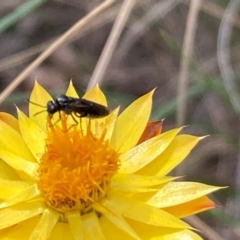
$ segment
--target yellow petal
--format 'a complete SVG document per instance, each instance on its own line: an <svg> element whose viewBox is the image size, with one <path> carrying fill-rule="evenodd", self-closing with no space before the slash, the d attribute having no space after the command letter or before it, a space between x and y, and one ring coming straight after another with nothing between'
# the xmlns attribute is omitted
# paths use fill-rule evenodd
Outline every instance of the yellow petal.
<svg viewBox="0 0 240 240"><path fill-rule="evenodd" d="M68 223L58 222L57 223L54 228L52 232L51 233L49 240L77 240L73 238L72 233L71 231Z"/></svg>
<svg viewBox="0 0 240 240"><path fill-rule="evenodd" d="M129 185L137 187L149 187L154 186L172 181L177 178L175 177L171 177L167 176L163 177L153 176L145 176L134 174L126 174L118 173L113 176L111 180L111 186L114 185Z"/></svg>
<svg viewBox="0 0 240 240"><path fill-rule="evenodd" d="M175 179L176 178L171 177L167 177L159 178L155 176L145 176L130 174L116 174L111 180L110 186L112 189L121 191L126 192L134 192L138 193L145 192L154 192L158 191L159 187L153 187L155 184L155 186L161 184L166 183Z"/></svg>
<svg viewBox="0 0 240 240"><path fill-rule="evenodd" d="M85 94L82 98L96 103L100 104L104 106L107 106L107 103L106 98L104 94L101 90L97 84L96 86L91 89L86 93Z"/></svg>
<svg viewBox="0 0 240 240"><path fill-rule="evenodd" d="M186 229L187 230L183 230L175 233L167 234L163 236L154 238L151 239L154 240L203 240L200 236L191 231Z"/></svg>
<svg viewBox="0 0 240 240"><path fill-rule="evenodd" d="M116 124L110 144L112 148L120 152L125 152L132 148L136 145L142 134L149 119L151 111L152 105L152 99L153 91L139 98L124 110L118 118Z"/></svg>
<svg viewBox="0 0 240 240"><path fill-rule="evenodd" d="M1 230L0 232L1 240L20 240L18 239L25 240L29 240L32 230L33 230L40 218L40 216L37 216L30 219L24 221L12 227L8 228L8 230L4 235L3 237L1 234ZM21 235L21 239L20 237Z"/></svg>
<svg viewBox="0 0 240 240"><path fill-rule="evenodd" d="M29 148L32 153L39 162L40 160L38 159L40 159L45 150L45 141L47 137L47 136L46 132L41 129L37 124L25 116L25 114L18 109L19 126L21 130L22 136L25 142Z"/></svg>
<svg viewBox="0 0 240 240"><path fill-rule="evenodd" d="M14 169L11 167L1 159L0 160L0 178L4 179L15 180L19 180L21 179Z"/></svg>
<svg viewBox="0 0 240 240"><path fill-rule="evenodd" d="M146 202L148 204L155 207L160 208L178 205L179 204L191 201L198 198L213 192L217 190L221 189L221 187L218 187L204 184L195 182L170 182L165 185L153 196Z"/></svg>
<svg viewBox="0 0 240 240"><path fill-rule="evenodd" d="M183 234L184 232L186 237L193 236L197 236L196 234L187 229L181 229L167 228L148 225L147 224L138 222L131 219L127 219L128 222L133 228L139 230L137 231L142 240L150 240L148 239L155 240L172 240L172 239L177 240L188 240L188 239L192 240L195 238L176 238L174 236L183 236ZM200 240L202 238L196 238L196 240ZM171 239L170 237L171 236L173 236L174 238ZM170 238L165 238L166 236Z"/></svg>
<svg viewBox="0 0 240 240"><path fill-rule="evenodd" d="M179 135L175 137L175 138L164 152L148 165L142 169L138 172L139 174L164 176L168 173L176 166L181 162L183 161L193 148L202 138L197 137L183 134L184 135Z"/></svg>
<svg viewBox="0 0 240 240"><path fill-rule="evenodd" d="M93 213L85 214L82 217L82 221L84 233L84 239L87 240L105 240L105 238L102 232L101 228L99 224L99 220L95 212L91 212Z"/></svg>
<svg viewBox="0 0 240 240"><path fill-rule="evenodd" d="M91 128L91 132L95 137L100 138L102 135L104 131L106 134L104 139L106 140L110 140L114 129L118 114L119 108L118 108L114 110L107 116L102 118L98 118L94 119L95 118L88 119L90 118L85 118L81 119L81 122L80 122L82 130L85 132L89 125L90 123Z"/></svg>
<svg viewBox="0 0 240 240"><path fill-rule="evenodd" d="M140 240L141 240L137 234L131 227L127 222L116 210L116 209L111 206L108 201L104 200L103 201L103 205L111 211L115 215L111 214L112 215L107 214L107 216L105 213L106 218L108 218L108 220L112 222L112 223L123 231L127 233L135 239Z"/></svg>
<svg viewBox="0 0 240 240"><path fill-rule="evenodd" d="M15 169L20 177L25 180L35 180L38 178L38 174L37 172L38 168L38 164L33 162L28 161L21 157L5 150L0 148L0 158L5 161L8 165Z"/></svg>
<svg viewBox="0 0 240 240"><path fill-rule="evenodd" d="M105 237L106 237L106 240L133 240L136 238L134 238L126 232L125 232L122 230L111 221L105 216L101 216L99 220L101 228L103 232ZM142 238L141 240L143 240Z"/></svg>
<svg viewBox="0 0 240 240"><path fill-rule="evenodd" d="M34 162L36 161L29 149L23 140L21 135L11 127L5 123L1 121L0 122L0 137L1 135L0 142L0 148L5 149L5 150L24 158L30 161Z"/></svg>
<svg viewBox="0 0 240 240"><path fill-rule="evenodd" d="M205 196L195 199L191 201L174 206L165 208L162 209L173 215L179 218L183 218L191 215L196 214L200 212L208 210L216 207L216 205L212 200Z"/></svg>
<svg viewBox="0 0 240 240"><path fill-rule="evenodd" d="M43 212L45 207L42 203L35 202L33 203L25 203L19 204L9 208L4 209L0 211L0 229L3 229L23 221L27 219L31 218L42 213Z"/></svg>
<svg viewBox="0 0 240 240"><path fill-rule="evenodd" d="M124 153L120 155L120 161L121 163L119 171L121 173L134 173L148 164L158 156L166 149L176 136L177 134L182 128L177 128L164 133L158 136L152 138L138 145L134 148L125 153Z"/></svg>
<svg viewBox="0 0 240 240"><path fill-rule="evenodd" d="M27 189L30 185L28 182L20 181L7 180L5 179L0 178L0 199L5 199L9 198L14 195L19 193Z"/></svg>
<svg viewBox="0 0 240 240"><path fill-rule="evenodd" d="M172 228L190 228L190 226L184 222L180 220L174 216L162 210L148 205L131 198L112 191L110 192L109 192L107 196L107 200L111 203L111 205L118 210L120 214L128 218L137 220L137 221L156 226L160 226Z"/></svg>
<svg viewBox="0 0 240 240"><path fill-rule="evenodd" d="M84 240L83 229L81 216L78 211L76 212L70 212L66 214L68 221L72 234L73 235L75 240Z"/></svg>
<svg viewBox="0 0 240 240"><path fill-rule="evenodd" d="M92 206L92 208L96 210L96 212L107 215L112 215L114 214L110 211L100 203L96 202L93 202L91 206Z"/></svg>
<svg viewBox="0 0 240 240"><path fill-rule="evenodd" d="M80 98L79 97L72 83L72 81L70 81L68 88L66 92L66 95L70 97L76 98Z"/></svg>
<svg viewBox="0 0 240 240"><path fill-rule="evenodd" d="M17 119L11 115L7 113L1 112L0 113L0 120L4 122L10 126L16 131L20 133L20 131Z"/></svg>
<svg viewBox="0 0 240 240"><path fill-rule="evenodd" d="M56 212L49 209L45 209L41 216L40 220L34 229L29 239L30 240L44 240L48 239L51 233L51 232L55 225L59 217L59 214Z"/></svg>
<svg viewBox="0 0 240 240"><path fill-rule="evenodd" d="M3 208L12 206L19 203L24 202L33 198L39 195L40 195L40 191L38 189L37 185L35 184L33 185L32 185L23 190L19 193L16 193L9 198L4 201L0 203L0 207L1 209Z"/></svg>
<svg viewBox="0 0 240 240"><path fill-rule="evenodd" d="M151 187L153 188L145 187L139 187L128 185L111 185L111 188L114 190L125 192L140 193L144 193L157 192L158 190L157 186L156 188Z"/></svg>
<svg viewBox="0 0 240 240"><path fill-rule="evenodd" d="M43 87L41 87L35 80L35 84L30 97L30 101L33 103L29 103L29 117L39 126L45 131L47 126L46 121L48 113L47 112L41 112L45 110L46 110L46 105L48 101L52 100L52 98ZM34 104L36 104L43 106L41 107Z"/></svg>
<svg viewBox="0 0 240 240"><path fill-rule="evenodd" d="M132 239L142 240L137 234L126 221L124 218L119 215L119 217L113 216L106 216L106 218L108 218L112 223L123 231L125 232L132 237L134 238Z"/></svg>
<svg viewBox="0 0 240 240"><path fill-rule="evenodd" d="M105 126L106 130L105 140L110 140L112 136L114 129L118 114L119 111L119 107L115 109L105 118L104 128Z"/></svg>

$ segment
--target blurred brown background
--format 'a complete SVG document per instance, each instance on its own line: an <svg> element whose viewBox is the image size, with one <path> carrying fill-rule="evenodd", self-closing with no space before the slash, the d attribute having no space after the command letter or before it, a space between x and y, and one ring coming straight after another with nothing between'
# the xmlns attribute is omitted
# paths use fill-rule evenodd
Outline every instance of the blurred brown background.
<svg viewBox="0 0 240 240"><path fill-rule="evenodd" d="M115 49L109 66L100 85L107 95L111 108L121 105L121 110L133 100L152 89L157 87L154 97L152 119L164 119L164 131L179 124L190 125L183 131L196 135L211 135L203 140L176 172L190 180L199 181L222 186L231 186L227 189L222 190L212 196L220 208L199 215L212 229L225 239L240 239L240 232L239 228L240 220L240 159L239 155L240 127L239 115L240 111L239 90L239 54L240 18L238 11L237 0L233 1L225 0L200 0L200 8L195 12L196 28L189 34L193 44L192 51L189 57L187 73L183 74L188 81L185 87L187 101L183 121L177 120L177 114L181 114L181 105L179 101L181 75L184 68L182 54L189 45L184 46L189 21L193 21L189 16L190 9L195 0L139 0L134 7ZM98 0L39 1L3 0L0 4L0 87L2 92L22 70L41 53L57 38L102 1ZM14 103L27 111L27 104L24 100L28 98L35 79L54 96L65 91L71 78L80 95L86 90L93 72L113 25L122 2L117 0L113 5L84 27L84 31L76 35L68 42L57 50L30 74L5 100L1 105L1 111L7 111L15 114ZM234 9L230 22L226 20L227 8L230 12ZM226 52L219 53L222 46Z"/></svg>

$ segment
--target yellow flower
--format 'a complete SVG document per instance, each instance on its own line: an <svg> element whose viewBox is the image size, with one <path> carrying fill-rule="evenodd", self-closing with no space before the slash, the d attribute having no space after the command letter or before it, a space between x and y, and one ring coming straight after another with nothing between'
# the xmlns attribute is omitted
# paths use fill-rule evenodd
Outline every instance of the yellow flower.
<svg viewBox="0 0 240 240"><path fill-rule="evenodd" d="M35 114L43 110L39 105L29 104L29 118L18 109L18 120L6 113L0 113L0 240L22 239L55 240L121 240L146 240L153 239L158 240L201 239L187 223L179 219L216 206L206 195L220 188L193 182L172 182L176 178L166 176L172 169L184 159L201 138L189 135L178 135L182 128L173 129L137 144L149 119L152 102L153 91L136 100L124 111L118 117L118 109L113 110L107 117L96 119L83 118L79 119L80 123L76 125L71 115L67 115L55 113L51 120L46 112ZM50 96L41 86L36 83L30 98L31 102L45 106L47 101L51 100ZM85 94L84 98L103 105L107 105L105 97L99 88L95 87ZM66 94L73 97L78 97L71 83Z"/></svg>

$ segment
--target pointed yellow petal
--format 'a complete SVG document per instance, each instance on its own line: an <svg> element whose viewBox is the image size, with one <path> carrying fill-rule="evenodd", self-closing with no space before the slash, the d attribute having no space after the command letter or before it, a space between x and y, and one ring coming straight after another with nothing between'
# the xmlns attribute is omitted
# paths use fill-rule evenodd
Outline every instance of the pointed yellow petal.
<svg viewBox="0 0 240 240"><path fill-rule="evenodd" d="M47 137L47 134L35 123L25 116L25 114L19 110L18 111L19 127L20 127L23 138L25 142L28 146L32 153L38 161L40 161L39 160L44 152L45 148L45 141Z"/></svg>
<svg viewBox="0 0 240 240"><path fill-rule="evenodd" d="M176 136L177 134L182 128L177 128L164 133L158 136L152 138L146 141L132 149L127 152L120 155L120 159L121 163L119 171L121 173L134 173L148 164L158 156L166 149Z"/></svg>
<svg viewBox="0 0 240 240"><path fill-rule="evenodd" d="M81 216L79 212L79 211L75 212L70 212L66 214L68 221L72 234L73 235L75 240L84 240L83 229Z"/></svg>
<svg viewBox="0 0 240 240"><path fill-rule="evenodd" d="M183 236L179 234L181 234L184 232L190 232L189 234L185 234L186 237L189 237L187 236L191 235L191 231L186 229L182 230L183 229L177 229L164 227L160 227L148 225L147 224L138 222L131 219L127 219L128 222L133 228L138 230L138 233L141 238L141 240L150 240L148 239L155 240L165 240L166 235L167 236L173 236L176 234L180 235L178 236ZM188 238L174 238L172 239L177 240L188 240ZM170 238L166 238L166 239L171 240L173 240ZM193 240L191 237L190 240ZM196 238L196 240L198 239L199 240L199 238ZM193 235L195 235L194 232Z"/></svg>
<svg viewBox="0 0 240 240"><path fill-rule="evenodd" d="M125 174L120 173L116 174L112 177L111 182L110 184L113 185L117 184L122 185L129 185L139 187L149 187L154 186L172 181L175 179L176 179L176 177L164 176L166 177L150 176L145 176L134 174Z"/></svg>
<svg viewBox="0 0 240 240"><path fill-rule="evenodd" d="M96 103L100 104L104 106L107 106L107 103L106 98L104 94L101 90L97 84L96 86L91 89L86 93L85 94L82 98Z"/></svg>
<svg viewBox="0 0 240 240"><path fill-rule="evenodd" d="M24 202L37 196L40 195L40 191L38 189L37 185L35 184L33 185L32 185L23 190L19 193L16 193L9 198L4 201L0 203L0 209L7 207L9 207L19 203Z"/></svg>
<svg viewBox="0 0 240 240"><path fill-rule="evenodd" d="M0 160L0 178L4 179L13 180L19 180L21 179L14 169L11 167L1 159Z"/></svg>
<svg viewBox="0 0 240 240"><path fill-rule="evenodd" d="M218 187L204 184L195 182L170 182L165 185L153 196L146 202L148 204L155 207L160 208L178 205L179 204L191 201L198 198L213 192L217 190L221 189L221 187Z"/></svg>
<svg viewBox="0 0 240 240"><path fill-rule="evenodd" d="M25 114L18 109L17 111L18 115L19 122L19 126L21 130L22 136L25 142L29 148L32 153L38 161L39 162L41 157L45 150L45 141L47 137L47 136L46 132L41 129L37 124L25 116Z"/></svg>
<svg viewBox="0 0 240 240"><path fill-rule="evenodd" d="M163 236L154 238L151 239L154 240L203 240L200 236L195 233L191 231L186 229L187 230L183 230L175 233L167 234Z"/></svg>
<svg viewBox="0 0 240 240"><path fill-rule="evenodd" d="M173 168L183 161L190 152L202 138L203 137L197 137L189 135L184 134L176 137L164 154L163 152L162 159L160 155L160 157L163 161L166 157L167 161L165 164L157 174L160 175L165 175L170 172ZM168 154L171 150L172 154Z"/></svg>
<svg viewBox="0 0 240 240"><path fill-rule="evenodd" d="M57 223L54 228L52 232L51 233L49 240L77 240L73 238L72 233L71 231L68 223L58 222Z"/></svg>
<svg viewBox="0 0 240 240"><path fill-rule="evenodd" d="M38 168L38 164L33 162L31 162L19 156L9 152L5 150L0 148L0 158L5 161L8 165L15 169L21 178L28 180L33 180L38 178L38 171L37 173Z"/></svg>
<svg viewBox="0 0 240 240"><path fill-rule="evenodd" d="M111 205L108 201L104 200L103 201L103 205L111 211L115 215L111 214L112 215L107 214L107 216L105 213L106 218L108 218L112 223L123 231L127 233L135 239L140 240L141 240L137 234L131 227L127 222Z"/></svg>
<svg viewBox="0 0 240 240"><path fill-rule="evenodd" d="M99 220L95 212L91 212L93 213L85 214L82 217L82 221L84 233L84 239L87 240L106 240L102 232L101 228L99 224Z"/></svg>
<svg viewBox="0 0 240 240"><path fill-rule="evenodd" d="M36 161L29 149L23 140L21 135L11 127L5 123L1 121L0 122L0 137L1 135L0 142L0 148L4 149L7 151L12 152L12 153L29 160L30 161L34 162Z"/></svg>
<svg viewBox="0 0 240 240"><path fill-rule="evenodd" d="M110 140L112 136L116 122L119 110L119 107L115 109L105 118L104 128L105 126L106 130L105 140Z"/></svg>
<svg viewBox="0 0 240 240"><path fill-rule="evenodd" d="M56 212L49 209L45 209L42 214L40 220L33 231L29 239L30 240L44 240L48 239L51 233L51 232L55 225L59 217L59 214Z"/></svg>
<svg viewBox="0 0 240 240"><path fill-rule="evenodd" d="M121 191L124 192L141 193L153 192L157 192L159 188L155 187L157 188L151 187L153 188L145 187L139 187L128 185L124 185L116 184L112 185L112 184L110 185L113 190Z"/></svg>
<svg viewBox="0 0 240 240"><path fill-rule="evenodd" d="M80 122L83 132L86 132L86 130L89 126L90 123L91 129L91 133L96 137L100 139L104 131L105 133L106 131L105 140L110 140L114 129L115 123L117 119L118 111L119 110L118 108L114 110L107 116L102 118L95 118L97 119L91 118L92 119L86 118L82 118Z"/></svg>
<svg viewBox="0 0 240 240"><path fill-rule="evenodd" d="M192 201L181 204L175 206L164 208L162 209L173 215L179 218L183 218L191 215L196 214L200 212L208 210L216 207L216 205L212 200L205 196L193 200Z"/></svg>
<svg viewBox="0 0 240 240"><path fill-rule="evenodd" d="M12 227L7 231L6 232L6 233L2 238L1 231L0 232L1 240L20 240L18 239L25 240L29 240L32 230L33 230L40 218L41 217L37 216L19 223L16 225Z"/></svg>
<svg viewBox="0 0 240 240"><path fill-rule="evenodd" d="M29 103L29 118L31 119L39 126L45 131L46 131L46 125L47 127L46 121L48 113L46 112L39 113L44 110L46 110L46 105L48 101L52 100L52 98L43 87L41 87L35 80L35 84L30 97L30 100L32 103ZM43 106L43 107L38 106L33 103ZM40 114L34 115L37 113L38 113Z"/></svg>
<svg viewBox="0 0 240 240"><path fill-rule="evenodd" d="M129 235L134 239L138 240L142 240L137 234L131 227L124 218L119 215L119 216L115 217L117 216L104 216L107 218L116 226Z"/></svg>
<svg viewBox="0 0 240 240"><path fill-rule="evenodd" d="M70 81L68 88L66 92L66 95L70 97L76 98L80 98L79 97L72 83L72 81Z"/></svg>
<svg viewBox="0 0 240 240"><path fill-rule="evenodd" d="M101 216L99 220L101 228L103 232L105 237L106 237L106 240L134 240L134 238L126 232L125 232L122 230L111 221L105 216ZM143 240L142 238L141 240Z"/></svg>
<svg viewBox="0 0 240 240"><path fill-rule="evenodd" d="M4 209L0 211L0 229L3 229L28 219L40 214L44 211L45 206L41 203L35 202L31 203L27 203L19 204L9 208Z"/></svg>
<svg viewBox="0 0 240 240"><path fill-rule="evenodd" d="M152 105L152 99L153 91L149 92L135 101L129 106L124 110L118 118L116 124L110 144L112 148L120 152L125 152L132 148L136 145L142 134L149 119L151 111Z"/></svg>
<svg viewBox="0 0 240 240"><path fill-rule="evenodd" d="M166 150L153 161L148 165L142 169L138 172L139 174L164 176L168 173L176 166L181 162L183 161L193 148L201 139L202 138L198 137L182 134L184 135L178 135L171 143Z"/></svg>
<svg viewBox="0 0 240 240"><path fill-rule="evenodd" d="M9 198L14 195L17 194L18 194L27 189L30 185L30 183L22 181L18 181L8 180L0 178L0 199L5 199Z"/></svg>
<svg viewBox="0 0 240 240"><path fill-rule="evenodd" d="M174 216L160 209L153 207L121 194L112 191L110 192L109 192L107 196L107 200L111 203L111 205L118 210L120 214L128 218L137 220L137 221L156 226L160 226L172 228L190 228L190 226L186 223L180 220Z"/></svg>
<svg viewBox="0 0 240 240"><path fill-rule="evenodd" d="M10 126L16 131L20 133L20 131L17 119L15 118L11 115L7 113L1 112L0 113L0 120L4 122Z"/></svg>
<svg viewBox="0 0 240 240"><path fill-rule="evenodd" d="M113 215L113 213L106 208L100 203L96 202L93 202L92 205L93 209L97 210L95 211L106 215Z"/></svg>

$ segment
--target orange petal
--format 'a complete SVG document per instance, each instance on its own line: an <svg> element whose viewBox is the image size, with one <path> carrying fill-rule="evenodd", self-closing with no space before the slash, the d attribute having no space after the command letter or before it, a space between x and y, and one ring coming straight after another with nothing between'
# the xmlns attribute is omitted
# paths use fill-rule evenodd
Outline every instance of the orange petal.
<svg viewBox="0 0 240 240"><path fill-rule="evenodd" d="M0 120L4 122L20 133L20 131L17 119L13 117L13 116L9 114L4 112L0 112Z"/></svg>
<svg viewBox="0 0 240 240"><path fill-rule="evenodd" d="M161 134L162 128L163 120L158 120L160 121L152 121L147 123L147 125L138 142L137 145L151 138L160 134Z"/></svg>
<svg viewBox="0 0 240 240"><path fill-rule="evenodd" d="M204 196L197 199L192 200L192 201L177 205L172 207L162 208L162 209L175 216L178 218L182 218L191 215L204 211L211 209L216 207L216 204L210 199L206 196Z"/></svg>

